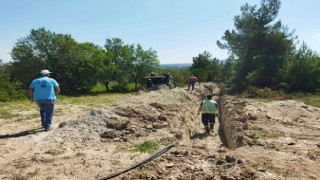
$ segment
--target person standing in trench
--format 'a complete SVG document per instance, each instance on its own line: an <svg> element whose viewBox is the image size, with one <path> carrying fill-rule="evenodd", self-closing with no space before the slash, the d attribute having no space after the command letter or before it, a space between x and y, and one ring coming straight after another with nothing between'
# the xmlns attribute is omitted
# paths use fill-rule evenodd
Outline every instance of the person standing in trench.
<svg viewBox="0 0 320 180"><path fill-rule="evenodd" d="M201 111L202 115L202 122L205 128L207 134L209 134L213 135L213 130L215 122L215 118L218 114L218 105L216 101L212 100L212 95L207 95L206 99L202 101L198 109L198 115L199 115Z"/></svg>
<svg viewBox="0 0 320 180"><path fill-rule="evenodd" d="M199 79L192 74L189 78L188 92L189 91L191 86L191 89L193 92L195 84L198 80Z"/></svg>

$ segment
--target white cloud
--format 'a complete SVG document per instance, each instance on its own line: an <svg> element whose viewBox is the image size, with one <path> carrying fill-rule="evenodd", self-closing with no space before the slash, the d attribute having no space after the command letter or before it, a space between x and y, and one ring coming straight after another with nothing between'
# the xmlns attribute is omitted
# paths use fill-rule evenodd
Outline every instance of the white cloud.
<svg viewBox="0 0 320 180"><path fill-rule="evenodd" d="M316 34L313 36L317 37L320 37L320 34Z"/></svg>

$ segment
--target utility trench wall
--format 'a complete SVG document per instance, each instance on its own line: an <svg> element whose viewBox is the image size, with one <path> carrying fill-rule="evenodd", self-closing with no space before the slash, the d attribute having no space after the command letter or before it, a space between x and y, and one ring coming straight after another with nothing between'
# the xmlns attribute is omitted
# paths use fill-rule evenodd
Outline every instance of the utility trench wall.
<svg viewBox="0 0 320 180"><path fill-rule="evenodd" d="M229 96L224 95L220 97L221 111L221 116L222 126L224 133L226 142L229 149L235 149L242 146L247 143L246 142L246 137L244 134L244 130L246 130L249 128L248 121L248 116L246 115L244 110L243 110L246 105L246 101L236 98Z"/></svg>

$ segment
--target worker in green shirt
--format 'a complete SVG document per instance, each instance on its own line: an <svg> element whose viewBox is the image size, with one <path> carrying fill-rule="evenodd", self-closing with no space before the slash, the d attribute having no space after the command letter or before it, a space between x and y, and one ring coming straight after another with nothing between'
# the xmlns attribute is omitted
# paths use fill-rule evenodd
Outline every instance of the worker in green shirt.
<svg viewBox="0 0 320 180"><path fill-rule="evenodd" d="M213 130L215 121L215 117L218 116L219 112L218 109L218 105L216 101L212 100L212 95L207 95L206 99L202 101L198 109L198 115L199 115L201 111L202 117L202 122L205 128L206 132L207 133L213 135Z"/></svg>

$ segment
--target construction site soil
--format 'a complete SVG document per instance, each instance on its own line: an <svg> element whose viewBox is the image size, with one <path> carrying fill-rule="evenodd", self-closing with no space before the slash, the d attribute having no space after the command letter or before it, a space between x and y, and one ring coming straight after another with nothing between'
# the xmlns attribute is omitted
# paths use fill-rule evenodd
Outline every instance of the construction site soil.
<svg viewBox="0 0 320 180"><path fill-rule="evenodd" d="M81 179L85 180L96 179L101 179L141 162L159 150L170 145L175 145L170 150L149 162L128 172L121 174L113 179L215 179L219 180L254 179L320 179L320 109L294 101L266 101L223 95L217 85L213 83L201 83L201 86L197 85L194 91L188 91L184 88L169 89L164 87L156 91L145 92L140 91L136 94L109 105L104 105L88 112L67 109L73 114L68 114L63 117L54 117L53 131L45 132L39 128L39 120L27 121L11 121L4 119L0 119L0 179ZM207 135L201 122L201 117L197 115L197 110L203 97L208 94L213 94L215 99L220 105L220 115L215 124L213 135ZM156 151L141 152L133 149L146 142L158 145ZM68 110L60 105L58 100L57 107Z"/></svg>

